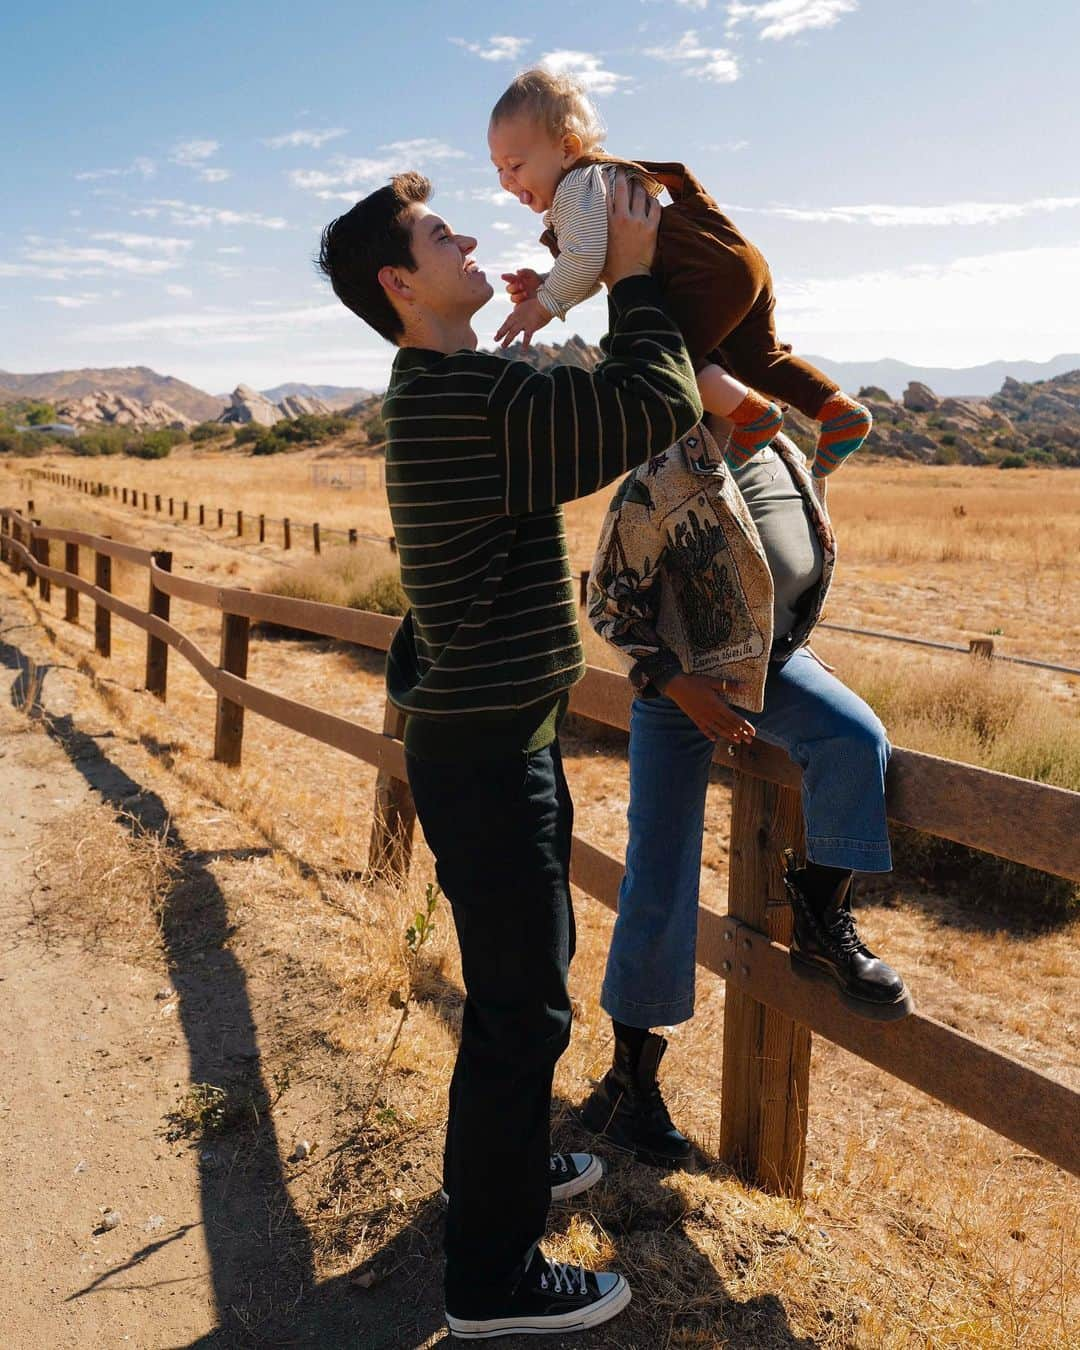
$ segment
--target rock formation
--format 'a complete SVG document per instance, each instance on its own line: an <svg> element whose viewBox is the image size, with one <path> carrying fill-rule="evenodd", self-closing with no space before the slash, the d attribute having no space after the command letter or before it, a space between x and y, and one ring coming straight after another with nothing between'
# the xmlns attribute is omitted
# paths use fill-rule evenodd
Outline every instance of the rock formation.
<svg viewBox="0 0 1080 1350"><path fill-rule="evenodd" d="M56 405L57 421L80 425L107 426L124 426L139 430L149 430L166 427L186 429L194 425L193 420L166 403L156 399L146 403L125 394L98 390L79 397L63 400Z"/></svg>
<svg viewBox="0 0 1080 1350"><path fill-rule="evenodd" d="M237 385L230 397L230 405L218 420L228 424L244 424L253 423L263 426L273 426L285 416L279 408L262 394L246 385Z"/></svg>
<svg viewBox="0 0 1080 1350"><path fill-rule="evenodd" d="M903 395L903 406L910 411L926 413L935 411L942 400L926 385L916 381L910 381Z"/></svg>
<svg viewBox="0 0 1080 1350"><path fill-rule="evenodd" d="M280 400L276 406L285 417L294 418L306 414L315 415L330 415L333 410L328 404L318 397L298 395L287 395Z"/></svg>

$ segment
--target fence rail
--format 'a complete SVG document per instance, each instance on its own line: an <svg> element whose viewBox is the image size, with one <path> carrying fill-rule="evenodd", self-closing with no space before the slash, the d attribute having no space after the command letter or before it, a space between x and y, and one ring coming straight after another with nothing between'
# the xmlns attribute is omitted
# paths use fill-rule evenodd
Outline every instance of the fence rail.
<svg viewBox="0 0 1080 1350"><path fill-rule="evenodd" d="M244 516L244 511L196 502L199 526L206 528L206 515L217 516L217 529L224 529L226 517L235 522L235 538L254 538L257 531L258 542L266 542L266 525L280 526L282 530L282 548L292 549L294 531L309 531L314 553L321 554L321 541L329 536L339 536L352 546L360 540L386 545L396 553L396 542L394 538L353 527L327 527L318 522L304 523L291 518L276 518L261 514ZM163 511L163 495L80 477L57 470L33 468L28 471L32 477L52 486L68 489L98 498L105 498L140 509L148 513L191 523L191 500L167 496L167 511Z"/></svg>
<svg viewBox="0 0 1080 1350"><path fill-rule="evenodd" d="M894 1024L869 1023L846 1009L834 992L793 978L787 957L791 915L767 901L778 892L780 851L801 844L800 771L780 750L757 744L717 751L716 758L733 770L731 858L726 915L701 906L698 931L698 963L727 981L721 1109L721 1153L766 1188L797 1195L802 1191L812 1031L1074 1174L1080 1175L1080 1092L918 1011ZM157 697L164 697L167 650L180 653L218 695L214 758L238 764L242 751L243 721L234 710L248 710L374 765L378 770L370 856L372 866L391 866L402 880L408 872L415 813L407 787L400 714L388 704L381 733L258 686L247 675L250 622L280 624L385 652L398 623L390 617L206 583L173 575L159 554L79 532L44 528L9 507L0 511L0 557L48 602L53 584L65 589L65 618L78 623L77 597L83 595L94 602L97 651L108 653L108 619L114 614L145 632L156 653ZM887 803L890 820L1080 882L1080 794L905 749L895 750L887 776ZM592 667L570 695L573 714L608 727L628 729L631 694L624 678ZM615 909L622 862L575 835L571 878L585 893ZM217 664L162 614L162 595L214 609L222 614L222 649ZM106 563L116 558L148 569L150 602L145 611L112 594ZM80 548L95 553L95 582L78 575ZM65 545L65 567L53 567L47 555L50 541Z"/></svg>

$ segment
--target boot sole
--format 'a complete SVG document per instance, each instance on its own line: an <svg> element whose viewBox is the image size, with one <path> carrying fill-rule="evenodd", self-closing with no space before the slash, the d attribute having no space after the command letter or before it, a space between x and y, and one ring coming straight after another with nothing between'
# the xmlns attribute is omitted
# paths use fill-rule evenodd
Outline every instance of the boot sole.
<svg viewBox="0 0 1080 1350"><path fill-rule="evenodd" d="M447 1326L456 1338L465 1340L488 1339L510 1335L541 1335L584 1331L608 1321L624 1309L631 1302L631 1291L625 1279L620 1276L616 1285L606 1294L585 1308L566 1313L543 1317L514 1317L483 1319L460 1319L446 1313Z"/></svg>
<svg viewBox="0 0 1080 1350"><path fill-rule="evenodd" d="M692 1155L692 1146L683 1154L673 1156L660 1153L634 1143L622 1140L609 1133L607 1128L610 1123L610 1119L599 1121L585 1109L580 1109L577 1114L584 1127L597 1137L602 1138L611 1146L621 1151L634 1156L635 1160L647 1166L666 1169L680 1169L688 1163Z"/></svg>
<svg viewBox="0 0 1080 1350"><path fill-rule="evenodd" d="M848 992L831 972L825 968L802 958L793 953L789 953L790 968L796 977L807 981L825 984L837 992L842 1003L851 1011L868 1020L887 1022L901 1020L914 1012L914 1001L906 987L897 999L889 1003L879 1003L860 998Z"/></svg>
<svg viewBox="0 0 1080 1350"><path fill-rule="evenodd" d="M595 1185L603 1177L603 1165L598 1157L591 1155L592 1159L585 1171L569 1181L551 1186L551 1202L560 1202L581 1193ZM444 1189L440 1191L440 1199L446 1204L449 1200L448 1192Z"/></svg>

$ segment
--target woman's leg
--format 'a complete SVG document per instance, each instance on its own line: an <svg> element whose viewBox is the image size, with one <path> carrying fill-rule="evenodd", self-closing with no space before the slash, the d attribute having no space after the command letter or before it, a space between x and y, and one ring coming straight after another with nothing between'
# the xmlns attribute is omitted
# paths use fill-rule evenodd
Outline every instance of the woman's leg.
<svg viewBox="0 0 1080 1350"><path fill-rule="evenodd" d="M766 685L764 711L744 714L764 740L784 748L803 769L802 792L809 860L828 867L873 872L888 872L892 865L885 810L885 773L891 749L883 726L871 708L804 649L799 650L784 665L771 667Z"/></svg>
<svg viewBox="0 0 1080 1350"><path fill-rule="evenodd" d="M601 1006L617 1021L639 1029L678 1023L693 1016L697 909L706 789L714 746L670 699L634 700L631 717L629 830L625 874L620 891L618 912L601 995Z"/></svg>

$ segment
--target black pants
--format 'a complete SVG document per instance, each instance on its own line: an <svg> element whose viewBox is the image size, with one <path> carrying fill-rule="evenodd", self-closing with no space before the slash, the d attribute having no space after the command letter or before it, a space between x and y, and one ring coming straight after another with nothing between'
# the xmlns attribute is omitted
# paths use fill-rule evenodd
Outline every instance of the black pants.
<svg viewBox="0 0 1080 1350"><path fill-rule="evenodd" d="M458 1316L482 1316L495 1312L519 1279L529 1249L544 1234L549 1203L550 1105L554 1065L569 1042L571 1011L565 976L574 948L574 925L568 878L573 809L557 742L541 751L496 760L442 764L407 756L408 775L424 835L435 857L438 883L451 904L460 947L466 996L460 1047L450 1088L444 1179L450 1198L446 1228L446 1307Z"/></svg>

